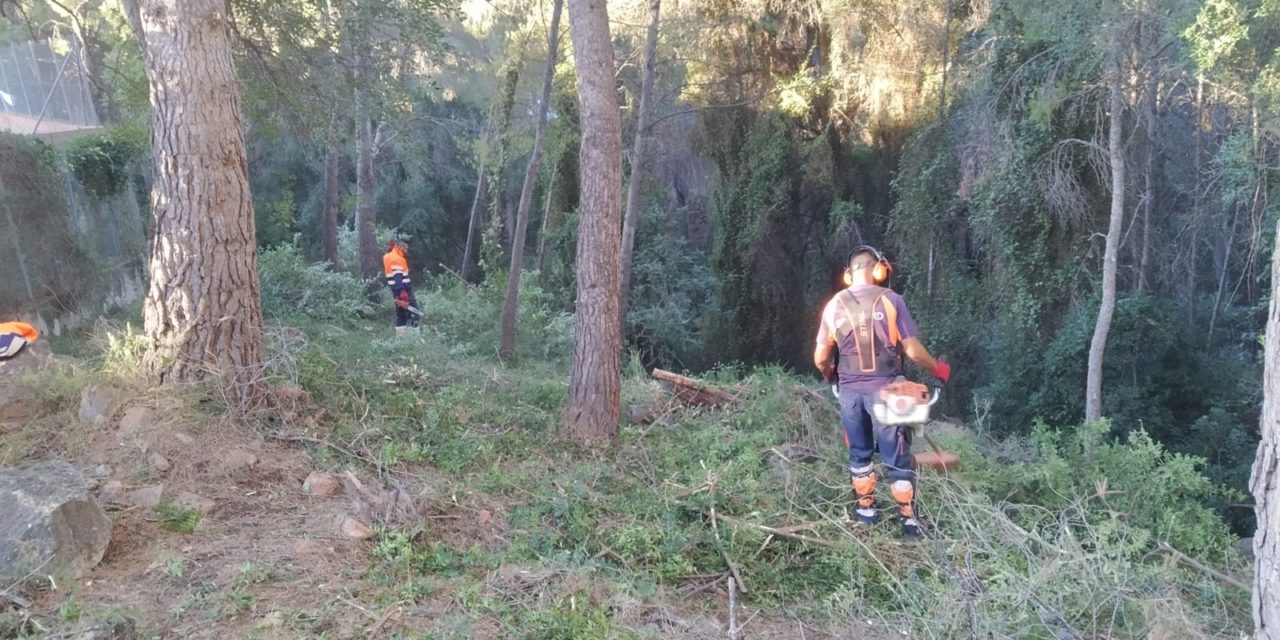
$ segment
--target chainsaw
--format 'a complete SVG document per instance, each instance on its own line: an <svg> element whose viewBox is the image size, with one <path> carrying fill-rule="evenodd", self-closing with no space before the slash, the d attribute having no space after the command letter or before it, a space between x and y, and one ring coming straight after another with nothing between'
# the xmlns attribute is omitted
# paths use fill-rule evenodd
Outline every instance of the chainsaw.
<svg viewBox="0 0 1280 640"><path fill-rule="evenodd" d="M927 467L940 472L959 468L959 458L954 454L944 450L925 432L925 425L929 420L932 406L938 402L941 389L934 389L931 395L929 387L900 378L881 389L871 407L871 412L876 421L884 425L911 429L913 434L922 436L933 451L913 454L916 467ZM839 397L837 385L832 385L833 394Z"/></svg>
<svg viewBox="0 0 1280 640"><path fill-rule="evenodd" d="M407 301L396 299L394 302L397 307L402 308L419 317L423 317L423 312L417 308L409 304Z"/></svg>

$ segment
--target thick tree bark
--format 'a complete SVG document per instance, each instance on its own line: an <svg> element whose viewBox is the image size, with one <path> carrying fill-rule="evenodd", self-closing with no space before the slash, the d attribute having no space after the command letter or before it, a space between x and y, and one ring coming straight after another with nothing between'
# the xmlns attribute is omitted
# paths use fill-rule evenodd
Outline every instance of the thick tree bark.
<svg viewBox="0 0 1280 640"><path fill-rule="evenodd" d="M1116 277L1120 237L1123 231L1125 176L1125 159L1122 136L1124 108L1120 65L1117 60L1111 70L1109 105L1109 150L1112 186L1109 227L1106 238L1103 263L1102 298L1089 352L1087 374L1085 414L1086 421L1099 419L1102 414L1102 376L1104 355L1108 334L1114 313L1116 298Z"/></svg>
<svg viewBox="0 0 1280 640"><path fill-rule="evenodd" d="M324 195L321 226L322 259L333 269L339 268L337 232L338 222L338 212L340 205L338 182L339 178L339 154L336 142L331 141L327 147L325 156Z"/></svg>
<svg viewBox="0 0 1280 640"><path fill-rule="evenodd" d="M620 310L619 315L621 333L625 334L626 319L629 303L634 246L640 206L640 188L642 183L647 141L649 135L648 126L654 80L661 0L650 0L650 20L647 31L645 61L638 107L636 136L634 141L623 228L620 267Z"/></svg>
<svg viewBox="0 0 1280 640"><path fill-rule="evenodd" d="M249 187L238 86L232 59L226 3L221 0L129 0L125 5L143 53L151 104L151 140L154 170L152 193L152 238L149 263L150 281L144 307L144 329L151 343L145 362L150 374L162 382L197 380L220 376L234 400L249 403L264 390L260 295L257 269L254 209Z"/></svg>
<svg viewBox="0 0 1280 640"><path fill-rule="evenodd" d="M1255 625L1255 637L1259 640L1280 640L1280 250L1272 255L1271 297L1264 349L1264 398L1260 428L1261 437L1252 470L1250 486L1254 497L1257 528L1254 538L1255 561L1252 608Z"/></svg>
<svg viewBox="0 0 1280 640"><path fill-rule="evenodd" d="M605 0L570 0L569 7L581 115L580 178L581 187L579 235L576 258L577 289L574 354L568 400L562 419L561 434L589 446L614 441L618 434L620 383L620 350L618 291L621 191L621 122L614 77L614 60Z"/></svg>
<svg viewBox="0 0 1280 640"><path fill-rule="evenodd" d="M545 74L535 127L535 138L525 175L520 199L516 212L516 223L511 242L511 254L507 285L501 319L501 335L499 351L499 358L505 362L513 358L516 344L518 311L518 295L531 201L541 161L548 111L556 65L561 13L563 0L554 0L548 36L548 53Z"/></svg>

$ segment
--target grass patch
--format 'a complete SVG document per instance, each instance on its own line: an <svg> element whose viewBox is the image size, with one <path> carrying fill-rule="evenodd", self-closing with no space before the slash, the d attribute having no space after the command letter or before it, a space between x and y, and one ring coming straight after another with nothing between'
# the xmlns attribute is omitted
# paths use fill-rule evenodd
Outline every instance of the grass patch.
<svg viewBox="0 0 1280 640"><path fill-rule="evenodd" d="M170 531L187 534L194 533L200 524L202 517L198 510L184 507L170 503L162 503L154 508L155 513L160 517L164 527Z"/></svg>

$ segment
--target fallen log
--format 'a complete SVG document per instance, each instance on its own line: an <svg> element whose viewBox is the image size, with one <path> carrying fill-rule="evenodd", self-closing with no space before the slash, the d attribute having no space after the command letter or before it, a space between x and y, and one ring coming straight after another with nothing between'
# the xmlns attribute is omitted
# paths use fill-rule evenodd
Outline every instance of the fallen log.
<svg viewBox="0 0 1280 640"><path fill-rule="evenodd" d="M727 392L685 376L655 368L651 373L652 377L664 383L677 400L685 404L703 406L725 406L737 403L737 398Z"/></svg>

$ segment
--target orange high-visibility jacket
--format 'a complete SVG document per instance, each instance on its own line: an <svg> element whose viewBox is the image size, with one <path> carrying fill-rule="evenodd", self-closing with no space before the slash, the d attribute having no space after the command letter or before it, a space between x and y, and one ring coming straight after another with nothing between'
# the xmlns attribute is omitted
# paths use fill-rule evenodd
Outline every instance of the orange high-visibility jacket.
<svg viewBox="0 0 1280 640"><path fill-rule="evenodd" d="M387 280L387 284L394 289L398 289L410 283L409 270L409 265L406 257L403 251L400 247L396 247L386 253L383 257L384 272Z"/></svg>
<svg viewBox="0 0 1280 640"><path fill-rule="evenodd" d="M6 322L0 324L0 360L11 358L17 355L27 344L35 342L38 338L38 332L32 325L21 322Z"/></svg>

